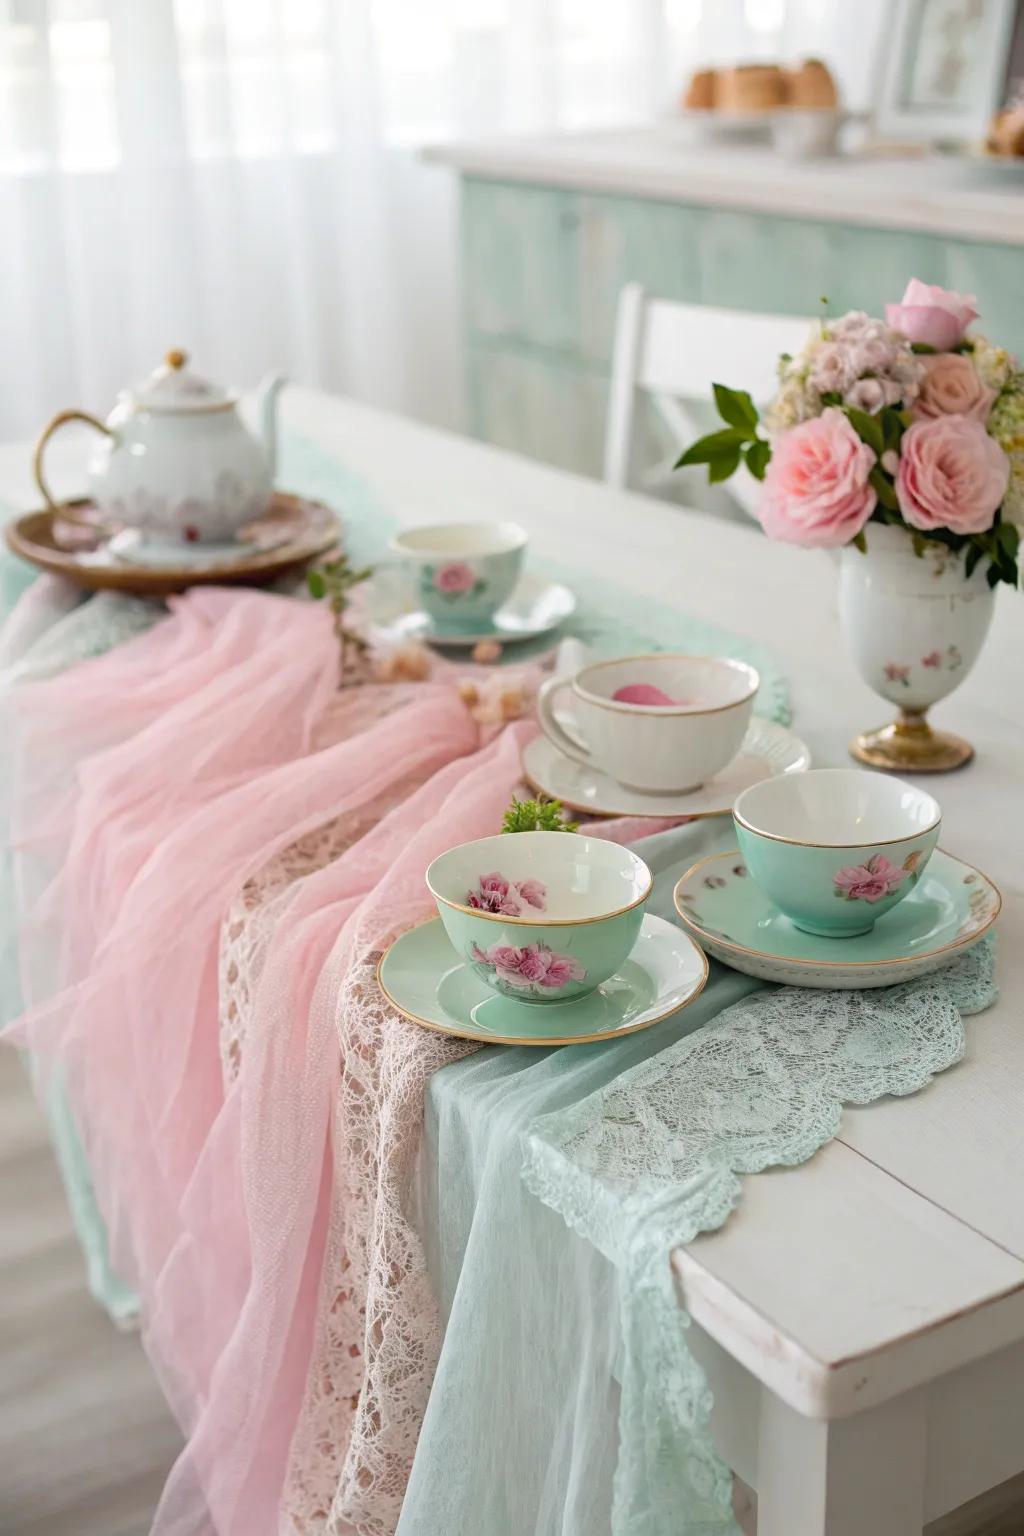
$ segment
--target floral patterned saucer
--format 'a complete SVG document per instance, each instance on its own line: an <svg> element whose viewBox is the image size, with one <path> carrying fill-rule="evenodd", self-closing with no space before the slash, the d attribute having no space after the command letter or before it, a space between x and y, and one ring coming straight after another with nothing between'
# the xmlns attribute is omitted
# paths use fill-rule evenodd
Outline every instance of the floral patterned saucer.
<svg viewBox="0 0 1024 1536"><path fill-rule="evenodd" d="M408 611L408 605L396 600L396 593L383 575L367 586L368 615L375 627L392 640L419 640L443 647L471 647L486 639L506 643L536 638L561 624L575 612L578 600L569 588L528 571L521 576L512 594L490 621L464 629L442 629L424 609Z"/></svg>
<svg viewBox="0 0 1024 1536"><path fill-rule="evenodd" d="M729 764L702 786L684 793L649 793L624 786L599 769L577 763L560 751L546 736L537 736L522 753L523 775L533 788L560 801L571 809L596 816L619 815L664 818L729 814L740 791L774 775L805 772L811 763L807 745L788 728L754 716L751 721L741 750Z"/></svg>
<svg viewBox="0 0 1024 1536"><path fill-rule="evenodd" d="M684 874L675 887L675 906L685 925L708 953L739 971L769 981L814 988L849 989L882 987L918 978L947 965L957 952L976 943L995 922L1001 907L1001 893L986 876L970 865L936 849L914 891L878 920L871 932L853 937L825 938L801 931L779 912L749 875L737 850L702 859Z"/></svg>
<svg viewBox="0 0 1024 1536"><path fill-rule="evenodd" d="M544 1047L601 1041L645 1029L691 1003L701 993L708 975L708 962L699 947L675 925L647 913L634 949L618 971L595 991L574 1001L536 1006L495 994L457 954L437 918L406 932L382 955L376 977L382 992L400 1014L428 1029L480 1042Z"/></svg>

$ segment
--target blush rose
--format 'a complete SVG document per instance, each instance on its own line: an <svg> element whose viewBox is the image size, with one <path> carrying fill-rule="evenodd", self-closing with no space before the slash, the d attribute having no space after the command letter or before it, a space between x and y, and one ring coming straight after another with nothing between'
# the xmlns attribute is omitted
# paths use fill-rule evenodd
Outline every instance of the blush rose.
<svg viewBox="0 0 1024 1536"><path fill-rule="evenodd" d="M983 383L970 359L959 352L925 356L921 360L924 371L914 413L916 419L933 418L944 415L964 415L985 423L997 392Z"/></svg>
<svg viewBox="0 0 1024 1536"><path fill-rule="evenodd" d="M968 326L978 315L975 296L963 294L913 278L909 281L900 304L886 304L886 320L889 326L911 341L932 347L937 351L949 351L962 340Z"/></svg>
<svg viewBox="0 0 1024 1536"><path fill-rule="evenodd" d="M982 423L969 417L955 415L917 421L902 436L896 491L900 509L907 523L925 532L943 527L964 535L988 530L1005 495L1009 479L1009 461L997 442L988 436Z"/></svg>
<svg viewBox="0 0 1024 1536"><path fill-rule="evenodd" d="M822 414L791 429L777 439L764 481L764 495L757 513L767 536L806 547L836 548L846 544L863 528L876 504L877 496L868 479L877 459L874 452L860 439L841 409L829 406Z"/></svg>
<svg viewBox="0 0 1024 1536"><path fill-rule="evenodd" d="M469 565L461 562L456 562L438 568L434 576L434 586L438 592L453 594L462 594L471 590L475 584L476 578L475 573Z"/></svg>

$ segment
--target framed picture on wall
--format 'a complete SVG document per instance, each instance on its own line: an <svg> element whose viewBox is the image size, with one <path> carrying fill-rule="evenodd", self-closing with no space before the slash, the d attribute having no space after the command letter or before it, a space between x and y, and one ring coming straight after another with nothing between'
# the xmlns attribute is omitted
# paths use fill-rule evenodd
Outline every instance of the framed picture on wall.
<svg viewBox="0 0 1024 1536"><path fill-rule="evenodd" d="M926 142L951 141L961 142L984 137L992 114L1003 104L1019 0L895 0L887 12L880 44L880 85L876 108L877 129L887 136Z"/></svg>

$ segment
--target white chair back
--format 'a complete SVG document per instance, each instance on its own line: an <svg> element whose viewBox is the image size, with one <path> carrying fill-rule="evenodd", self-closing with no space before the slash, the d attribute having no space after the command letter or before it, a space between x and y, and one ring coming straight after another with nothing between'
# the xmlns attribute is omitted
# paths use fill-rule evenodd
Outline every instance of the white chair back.
<svg viewBox="0 0 1024 1536"><path fill-rule="evenodd" d="M811 322L805 318L725 309L649 298L641 284L629 283L621 290L617 312L605 446L604 479L611 485L625 489L631 482L638 395L647 394L681 451L705 430L692 420L681 399L711 399L714 381L748 391L759 406L771 399L778 385L777 368L780 354L797 352L805 345ZM758 483L742 465L727 488L746 511L751 512L761 491ZM674 452L638 476L639 488L655 490L667 481L679 452Z"/></svg>

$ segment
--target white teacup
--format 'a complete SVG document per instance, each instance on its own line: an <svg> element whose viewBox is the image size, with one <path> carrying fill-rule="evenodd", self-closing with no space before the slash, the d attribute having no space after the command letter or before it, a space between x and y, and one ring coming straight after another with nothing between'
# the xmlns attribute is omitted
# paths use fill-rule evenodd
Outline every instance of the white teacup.
<svg viewBox="0 0 1024 1536"><path fill-rule="evenodd" d="M391 540L391 550L400 558L410 577L414 595L440 631L458 632L491 624L495 613L511 595L520 576L527 540L526 532L513 522L465 522L415 527L404 530Z"/></svg>
<svg viewBox="0 0 1024 1536"><path fill-rule="evenodd" d="M757 672L745 663L733 659L662 653L591 663L570 676L549 679L538 694L538 718L542 731L565 755L582 764L611 775L623 785L642 791L676 793L696 788L728 764L741 748L760 681ZM628 703L612 698L621 688L639 683L653 686L674 701L670 704ZM555 712L567 693L572 711L558 720Z"/></svg>

